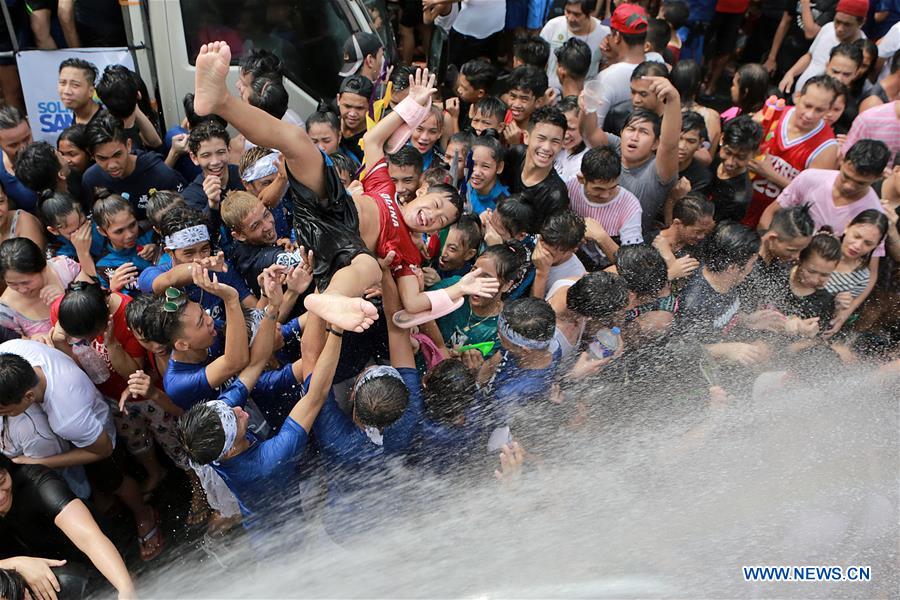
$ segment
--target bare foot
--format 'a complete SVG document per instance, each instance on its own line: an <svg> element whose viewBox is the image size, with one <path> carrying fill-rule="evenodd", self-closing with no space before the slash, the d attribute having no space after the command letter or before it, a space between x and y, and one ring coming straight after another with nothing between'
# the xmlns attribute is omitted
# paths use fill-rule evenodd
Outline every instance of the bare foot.
<svg viewBox="0 0 900 600"><path fill-rule="evenodd" d="M336 294L313 294L306 297L304 304L308 310L328 323L332 323L342 329L350 331L361 332L370 327L378 317L377 309L373 304L361 298L352 298Z"/></svg>
<svg viewBox="0 0 900 600"><path fill-rule="evenodd" d="M216 108L223 102L228 93L226 86L226 79L229 69L231 57L230 47L224 42L214 42L202 46L196 60L194 110L201 117L215 112Z"/></svg>

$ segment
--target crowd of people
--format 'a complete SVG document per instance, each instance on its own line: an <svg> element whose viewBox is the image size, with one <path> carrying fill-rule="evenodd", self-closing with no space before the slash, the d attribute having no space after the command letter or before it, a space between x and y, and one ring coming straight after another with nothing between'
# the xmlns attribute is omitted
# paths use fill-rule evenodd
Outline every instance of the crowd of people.
<svg viewBox="0 0 900 600"><path fill-rule="evenodd" d="M137 595L128 562L157 560L167 542L159 493L180 473L191 489L185 524L243 540L261 558L274 549L281 524L299 516L318 521L338 545L405 508L384 475L398 468L448 478L496 478L504 488L540 466L545 441L566 429L591 430L618 418L611 397L654 410L650 398L689 406L692 429L726 403L817 381L814 372L870 374L881 386L900 381L900 16L893 4L851 0L801 0L794 6L734 0L638 1L412 0L398 3L399 56L386 55L384 40L374 33L356 32L345 42L340 89L308 116L290 110L281 57L260 47L234 58L225 42L205 43L196 59L196 89L184 98L184 121L163 132L140 77L119 64L103 69L73 57L59 64L57 89L73 121L54 144L34 140L25 114L10 101L0 108L0 519L0 597L55 599L61 589L75 598L108 582L122 599ZM131 539L110 537L109 520L129 523ZM225 83L233 60L240 65L235 89Z"/></svg>

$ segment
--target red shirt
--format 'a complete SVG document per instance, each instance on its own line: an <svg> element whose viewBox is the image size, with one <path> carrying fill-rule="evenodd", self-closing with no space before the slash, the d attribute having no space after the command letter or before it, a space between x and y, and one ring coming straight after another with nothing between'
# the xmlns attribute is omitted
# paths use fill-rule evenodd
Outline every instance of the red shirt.
<svg viewBox="0 0 900 600"><path fill-rule="evenodd" d="M397 254L391 266L392 275L397 278L414 274L412 267L421 265L423 258L419 249L413 241L411 233L403 219L396 198L395 186L389 174L386 162L382 159L366 174L363 184L364 192L374 199L379 211L380 230L375 250L377 255L383 259L391 250Z"/></svg>
<svg viewBox="0 0 900 600"><path fill-rule="evenodd" d="M108 350L102 333L91 341L91 346L95 351L105 362L110 374L109 378L101 383L95 385L101 393L117 402L127 387L127 381L115 371L110 362ZM125 314L125 309L131 298L125 295L116 293L122 300L117 310L113 316L115 337L129 355L139 360L146 356L146 352L136 339L127 325ZM58 321L59 306L62 299L62 295L52 305L50 309L51 322L55 326Z"/></svg>
<svg viewBox="0 0 900 600"><path fill-rule="evenodd" d="M749 8L749 0L718 0L716 6L715 12L733 14L743 14Z"/></svg>

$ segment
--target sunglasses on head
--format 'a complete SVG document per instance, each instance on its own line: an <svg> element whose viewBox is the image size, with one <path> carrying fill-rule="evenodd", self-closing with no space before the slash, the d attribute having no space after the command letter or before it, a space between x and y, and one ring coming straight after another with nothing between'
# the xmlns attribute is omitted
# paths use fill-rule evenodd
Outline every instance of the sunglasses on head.
<svg viewBox="0 0 900 600"><path fill-rule="evenodd" d="M163 310L168 313L177 313L186 302L187 298L181 290L173 287L168 287L163 294L166 300L163 304Z"/></svg>

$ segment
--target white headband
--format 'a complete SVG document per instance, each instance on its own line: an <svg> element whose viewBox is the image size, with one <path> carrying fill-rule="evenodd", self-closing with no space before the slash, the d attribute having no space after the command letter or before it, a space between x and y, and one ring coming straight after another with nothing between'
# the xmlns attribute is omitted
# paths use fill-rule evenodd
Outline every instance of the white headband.
<svg viewBox="0 0 900 600"><path fill-rule="evenodd" d="M175 232L173 234L165 237L165 247L170 250L174 250L186 248L198 243L210 240L209 232L206 225L197 225Z"/></svg>
<svg viewBox="0 0 900 600"><path fill-rule="evenodd" d="M251 165L243 172L241 176L244 181L251 182L271 175L277 173L278 169L276 162L280 155L280 152L274 152L264 156Z"/></svg>
<svg viewBox="0 0 900 600"><path fill-rule="evenodd" d="M365 371L363 375L359 378L354 386L353 391L355 394L359 390L364 383L373 379L385 376L397 379L402 382L403 379L398 370L390 366L384 365L377 365Z"/></svg>
<svg viewBox="0 0 900 600"><path fill-rule="evenodd" d="M554 338L551 337L549 340L537 340L529 338L513 330L505 318L501 313L498 318L498 330L500 334L512 343L522 348L536 350L545 350L549 349Z"/></svg>
<svg viewBox="0 0 900 600"><path fill-rule="evenodd" d="M221 460L226 453L231 449L235 442L237 434L237 422L235 414L232 408L222 400L207 401L207 406L214 409L219 417L222 425L225 437L223 448L216 461Z"/></svg>

